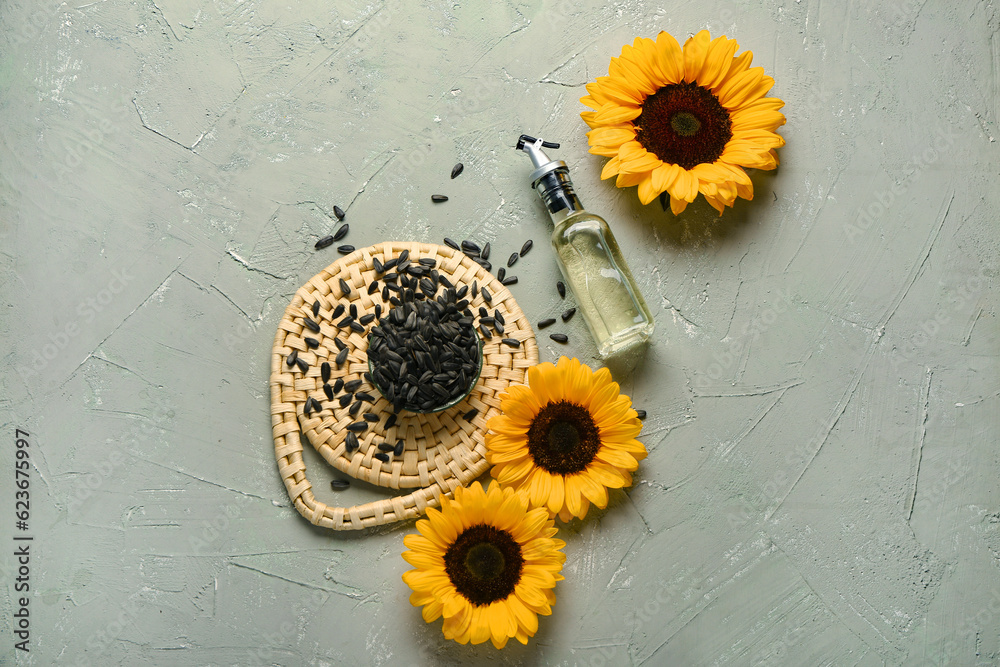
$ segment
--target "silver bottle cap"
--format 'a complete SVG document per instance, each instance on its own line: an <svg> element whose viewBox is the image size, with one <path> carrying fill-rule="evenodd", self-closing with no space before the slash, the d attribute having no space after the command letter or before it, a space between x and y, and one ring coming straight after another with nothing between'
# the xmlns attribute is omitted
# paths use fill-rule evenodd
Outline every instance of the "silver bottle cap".
<svg viewBox="0 0 1000 667"><path fill-rule="evenodd" d="M529 178L533 189L543 176L557 169L569 169L563 160L552 160L543 152L541 148L560 148L558 143L549 142L526 135L520 135L516 148L528 154L535 168Z"/></svg>

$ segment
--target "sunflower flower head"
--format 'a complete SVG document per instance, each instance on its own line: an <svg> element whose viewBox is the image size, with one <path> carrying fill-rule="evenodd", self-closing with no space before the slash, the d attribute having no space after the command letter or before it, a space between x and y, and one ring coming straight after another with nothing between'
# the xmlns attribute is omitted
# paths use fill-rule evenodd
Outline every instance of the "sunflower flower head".
<svg viewBox="0 0 1000 667"><path fill-rule="evenodd" d="M467 487L456 487L453 500L442 496L440 510L429 508L425 519L416 522L418 533L405 536L403 558L415 568L404 573L402 579L413 591L410 597L411 605L423 607L422 616L428 624L443 616L443 631L445 638L464 644L478 644L490 640L499 650L513 637L524 645L538 630L538 615L549 615L555 602L554 585L563 578L560 573L566 556L561 551L566 542L555 538L554 522L544 508L529 509L527 495L493 483L485 492L478 481Z"/></svg>
<svg viewBox="0 0 1000 667"><path fill-rule="evenodd" d="M547 362L531 367L528 373L528 385L512 385L501 396L501 414L489 419L486 436L487 458L492 465L491 474L504 486L526 491L533 506L546 508L564 521L585 517L591 503L602 509L608 505L608 488L621 488L632 484L631 474L646 455L646 449L636 438L641 430L641 423L629 397L621 393L606 367L595 372L575 358L561 357L555 365Z"/></svg>
<svg viewBox="0 0 1000 667"><path fill-rule="evenodd" d="M720 214L738 198L753 199L753 185L744 168L774 169L779 162L774 149L784 145L784 139L774 131L785 122L782 99L764 97L775 82L761 67L751 68L752 52L745 51L736 57L737 42L723 35L712 39L706 29L689 38L682 48L670 34L661 31L655 40L637 37L632 45L624 45L620 56L611 60L608 75L586 85L589 94L579 100L593 110L580 113L591 129L587 134L591 153L610 158L602 172L602 179L615 177L618 188L636 185L643 205L667 192L673 214L678 215L701 193Z"/></svg>

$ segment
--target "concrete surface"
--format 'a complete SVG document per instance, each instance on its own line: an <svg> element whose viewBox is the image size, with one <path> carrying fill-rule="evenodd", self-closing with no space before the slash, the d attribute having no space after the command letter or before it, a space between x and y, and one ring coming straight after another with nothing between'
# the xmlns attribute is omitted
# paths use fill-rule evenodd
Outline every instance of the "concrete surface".
<svg viewBox="0 0 1000 667"><path fill-rule="evenodd" d="M617 2L268 2L263 0L7 1L0 4L0 190L2 206L3 460L12 481L17 427L30 433L30 528L15 531L13 486L5 482L3 534L31 535L30 654L14 650L16 543L4 538L1 662L36 665L424 664L645 665L983 665L1000 663L1000 497L997 266L1000 17L995 3L969 0ZM526 184L528 162L511 148L521 131L560 141L585 205L610 220L657 319L656 341L641 364L616 376L649 416L642 436L650 452L631 491L565 531L568 559L554 612L527 647L463 647L446 641L408 605L400 550L411 523L366 534L333 534L312 528L291 508L273 462L268 405L269 352L277 321L295 289L338 255L311 246L334 228L333 205L345 208L356 247L387 239L440 241L444 235L492 242L499 258L533 237L537 249L517 266L519 303L535 321L561 312L543 210ZM779 171L754 175L757 197L717 220L702 201L677 219L598 179L603 160L587 154L579 98L626 41L664 29L681 39L702 28L736 37L774 77L788 117ZM542 338L543 360L569 353L599 364L578 317L565 348ZM353 488L340 496L348 502L373 491ZM318 487L330 477L311 459ZM459 179L448 179L457 160L467 165ZM431 193L448 194L448 204L431 205Z"/></svg>

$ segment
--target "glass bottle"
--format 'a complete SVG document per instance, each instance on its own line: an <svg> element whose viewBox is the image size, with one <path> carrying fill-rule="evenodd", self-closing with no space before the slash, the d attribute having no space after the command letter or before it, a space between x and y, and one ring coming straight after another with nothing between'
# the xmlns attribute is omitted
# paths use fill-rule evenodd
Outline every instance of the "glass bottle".
<svg viewBox="0 0 1000 667"><path fill-rule="evenodd" d="M530 177L533 186L545 204L554 224L551 242L567 285L576 297L578 307L594 339L600 356L606 358L646 341L654 330L654 322L646 304L622 255L618 244L605 220L585 210L575 193L565 161L551 161L541 149L560 147L555 144L521 134L516 148L528 154L535 168Z"/></svg>

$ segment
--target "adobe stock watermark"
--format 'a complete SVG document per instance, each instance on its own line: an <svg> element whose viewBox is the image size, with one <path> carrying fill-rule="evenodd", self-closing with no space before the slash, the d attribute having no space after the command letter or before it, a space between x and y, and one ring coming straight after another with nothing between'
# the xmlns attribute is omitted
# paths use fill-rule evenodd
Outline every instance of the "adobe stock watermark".
<svg viewBox="0 0 1000 667"><path fill-rule="evenodd" d="M713 353L713 361L705 370L705 374L700 374L695 378L694 383L698 388L706 388L723 379L732 368L738 359L741 345L746 344L771 329L778 320L779 316L787 312L792 303L792 298L790 290L786 288L777 292L778 300L774 303L763 308L740 329L738 335L734 338L727 336L726 341L726 346L723 351Z"/></svg>
<svg viewBox="0 0 1000 667"><path fill-rule="evenodd" d="M913 348L904 352L895 346L889 356L894 370L898 370L903 362L919 363L918 354L937 337L945 326L952 322L957 315L971 302L977 301L984 292L989 279L988 272L994 271L994 267L982 266L976 275L968 278L947 297L948 309L943 308L919 324L916 330L905 339Z"/></svg>
<svg viewBox="0 0 1000 667"><path fill-rule="evenodd" d="M26 381L42 372L67 348L71 341L81 334L83 330L81 324L89 324L95 321L99 315L107 309L116 298L135 277L129 273L129 268L111 270L112 278L97 292L82 299L77 305L75 312L77 317L56 330L48 332L46 341L27 354L27 365L20 365L15 368L22 379Z"/></svg>
<svg viewBox="0 0 1000 667"><path fill-rule="evenodd" d="M902 170L909 173L901 181L893 183L890 187L875 194L874 200L861 208L854 222L845 225L844 229L848 242L853 243L884 216L898 199L907 193L924 172L939 160L946 151L952 147L960 134L946 129L938 128L930 145L921 154L912 156Z"/></svg>

